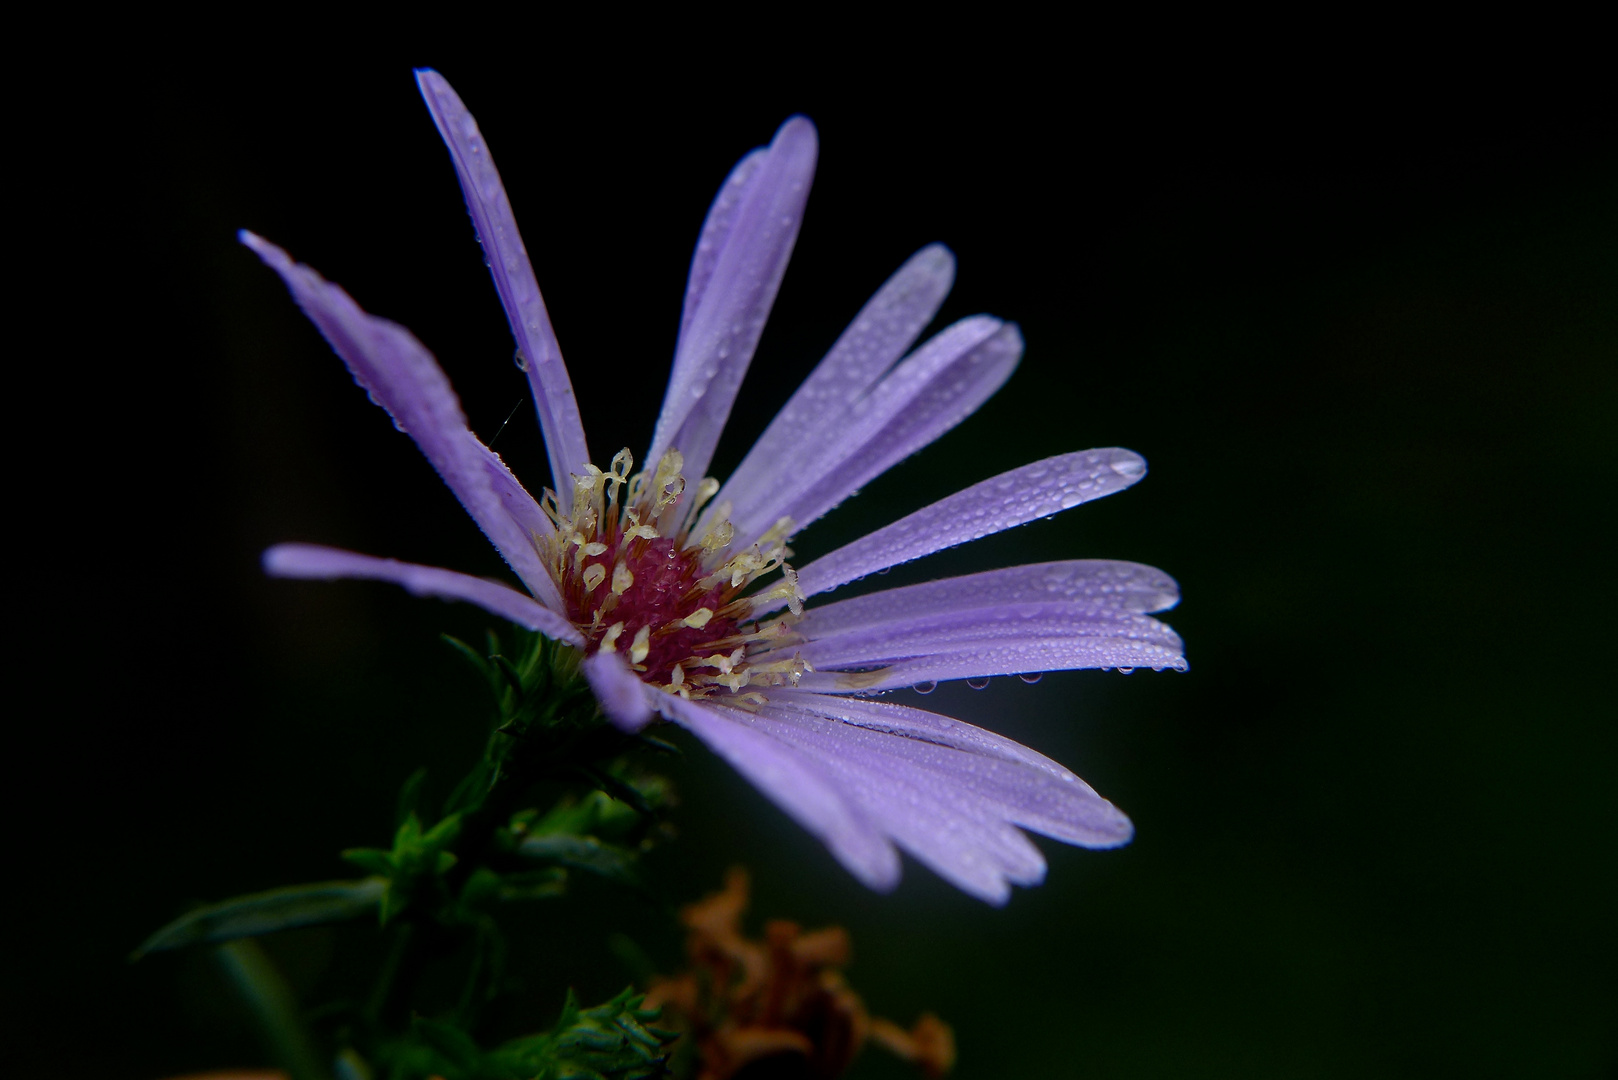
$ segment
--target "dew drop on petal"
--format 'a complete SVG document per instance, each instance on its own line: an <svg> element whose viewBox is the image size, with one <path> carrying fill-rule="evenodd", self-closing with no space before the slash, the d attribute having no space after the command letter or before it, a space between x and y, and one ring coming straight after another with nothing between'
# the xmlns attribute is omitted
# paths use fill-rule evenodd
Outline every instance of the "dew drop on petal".
<svg viewBox="0 0 1618 1080"><path fill-rule="evenodd" d="M974 690L981 690L987 688L991 680L987 677L981 678L969 678L965 680L967 685Z"/></svg>
<svg viewBox="0 0 1618 1080"><path fill-rule="evenodd" d="M1122 675L1127 675L1132 673L1136 669L1132 666L1121 666L1117 668L1117 672Z"/></svg>
<svg viewBox="0 0 1618 1080"><path fill-rule="evenodd" d="M1018 677L1025 683L1030 685L1039 683L1043 676L1043 672L1034 672L1030 673L1020 673Z"/></svg>
<svg viewBox="0 0 1618 1080"><path fill-rule="evenodd" d="M528 360L520 347L515 350L513 357L513 361L518 370L526 372L529 368L529 364Z"/></svg>
<svg viewBox="0 0 1618 1080"><path fill-rule="evenodd" d="M1060 500L1061 508L1066 509L1072 508L1083 502L1084 498L1079 492L1069 491L1063 493Z"/></svg>
<svg viewBox="0 0 1618 1080"><path fill-rule="evenodd" d="M1109 463L1113 471L1126 479L1136 479L1143 475L1145 470L1144 462L1135 457L1131 457L1114 461Z"/></svg>
<svg viewBox="0 0 1618 1080"><path fill-rule="evenodd" d="M931 694L937 687L936 681L929 680L914 684L912 688L917 694Z"/></svg>

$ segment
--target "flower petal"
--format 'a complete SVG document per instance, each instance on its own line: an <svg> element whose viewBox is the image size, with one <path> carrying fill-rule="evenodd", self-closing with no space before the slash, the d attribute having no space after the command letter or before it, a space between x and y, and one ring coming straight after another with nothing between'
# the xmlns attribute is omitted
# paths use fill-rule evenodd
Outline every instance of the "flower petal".
<svg viewBox="0 0 1618 1080"><path fill-rule="evenodd" d="M822 670L890 663L1006 643L1067 639L1118 639L1154 646L1178 655L1184 646L1173 629L1149 616L1089 609L1083 605L1066 603L996 605L988 608L943 613L924 618L909 616L819 638L780 650ZM759 663L768 663L772 656L760 656Z"/></svg>
<svg viewBox="0 0 1618 1080"><path fill-rule="evenodd" d="M745 155L733 168L718 192L705 220L692 261L683 307L679 334L682 339L689 333L690 327L708 287L720 257L724 252L738 212L751 189L751 183L759 167L769 155L769 148L758 148Z"/></svg>
<svg viewBox="0 0 1618 1080"><path fill-rule="evenodd" d="M720 193L694 259L687 306L666 395L647 460L650 469L670 447L684 455L684 473L694 481L704 474L764 327L795 242L817 159L817 137L813 125L801 115L785 122L762 157L744 159Z"/></svg>
<svg viewBox="0 0 1618 1080"><path fill-rule="evenodd" d="M740 546L753 542L781 516L790 517L799 529L820 517L871 479L928 444L971 414L1005 382L1021 357L1023 343L1016 326L981 316L962 320L938 334L899 365L846 417L827 424L817 437L820 457L806 459L793 486L784 485L776 498L763 503L747 520L732 519Z"/></svg>
<svg viewBox="0 0 1618 1080"><path fill-rule="evenodd" d="M891 844L854 805L845 791L820 767L794 748L762 731L748 713L659 693L657 700L661 714L691 731L801 825L824 842L840 862L863 883L878 891L889 891L899 882L899 859Z"/></svg>
<svg viewBox="0 0 1618 1080"><path fill-rule="evenodd" d="M583 660L581 667L603 711L616 726L627 732L634 732L645 726L655 714L647 698L650 690L616 653L599 651Z"/></svg>
<svg viewBox="0 0 1618 1080"><path fill-rule="evenodd" d="M471 440L483 462L485 473L491 488L512 520L533 539L543 538L554 534L555 528L538 503L523 487L496 453L472 436Z"/></svg>
<svg viewBox="0 0 1618 1080"><path fill-rule="evenodd" d="M756 503L770 499L803 465L805 448L817 446L829 419L845 415L897 361L936 314L954 280L955 258L943 244L932 244L915 254L877 291L779 413L714 499L713 505L733 504L733 517L750 520Z"/></svg>
<svg viewBox="0 0 1618 1080"><path fill-rule="evenodd" d="M585 643L578 630L566 619L505 584L441 568L418 565L316 545L291 543L273 546L262 555L265 572L277 577L326 580L353 578L387 581L403 586L413 594L469 602L545 636L580 647Z"/></svg>
<svg viewBox="0 0 1618 1080"><path fill-rule="evenodd" d="M1114 667L1188 670L1188 664L1179 649L1125 636L1068 636L1014 641L993 638L961 643L958 647L865 672L811 672L802 676L798 685L804 690L829 694L874 692L932 682L1062 670Z"/></svg>
<svg viewBox="0 0 1618 1080"><path fill-rule="evenodd" d="M887 702L776 690L770 696L770 709L793 709L858 727L882 741L867 744L872 752L908 757L954 779L958 785L1000 805L1008 821L1063 841L1087 847L1112 847L1128 842L1134 829L1126 816L1081 779L1055 761L1002 736L949 717Z"/></svg>
<svg viewBox="0 0 1618 1080"><path fill-rule="evenodd" d="M579 410L560 349L501 179L475 121L449 83L435 71L421 68L415 75L424 100L450 152L477 235L522 356L550 458L555 489L564 513L569 507L573 489L568 477L590 460Z"/></svg>
<svg viewBox="0 0 1618 1080"><path fill-rule="evenodd" d="M947 771L929 768L929 761L883 753L880 743L903 741L822 717L765 706L754 725L800 750L832 774L874 822L904 849L964 891L997 906L1009 898L1009 883L1034 884L1043 879L1046 864L1036 848L1000 814L997 805L960 786ZM938 756L958 753L933 747L927 749Z"/></svg>
<svg viewBox="0 0 1618 1080"><path fill-rule="evenodd" d="M558 612L562 610L561 599L526 530L511 515L490 483L488 452L471 434L454 391L429 351L403 326L365 313L344 291L304 264L295 264L285 251L244 229L239 239L284 279L296 301L348 367L356 380L393 418L397 427L411 436L465 508L530 591Z"/></svg>
<svg viewBox="0 0 1618 1080"><path fill-rule="evenodd" d="M1137 563L1105 560L1070 560L1004 568L879 591L867 595L818 606L807 612L793 630L811 639L908 618L924 618L948 612L967 611L1007 604L1065 602L1095 610L1142 614L1170 609L1179 601L1178 587L1172 578L1156 568Z"/></svg>
<svg viewBox="0 0 1618 1080"><path fill-rule="evenodd" d="M1138 454L1117 447L1059 455L1018 468L971 486L830 553L804 567L799 574L799 588L805 597L826 592L861 576L1042 518L1127 488L1145 476L1146 464Z"/></svg>

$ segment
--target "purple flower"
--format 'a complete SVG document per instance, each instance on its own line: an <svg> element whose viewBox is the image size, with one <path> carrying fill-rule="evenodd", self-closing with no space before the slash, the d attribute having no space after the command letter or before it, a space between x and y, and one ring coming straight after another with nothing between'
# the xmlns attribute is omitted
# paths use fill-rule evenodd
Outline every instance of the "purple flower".
<svg viewBox="0 0 1618 1080"><path fill-rule="evenodd" d="M298 543L268 550L266 569L281 577L387 579L420 594L466 601L582 650L582 667L607 717L631 731L660 716L689 729L814 835L863 883L887 891L900 877L896 844L967 892L999 905L1012 884L1039 883L1046 865L1020 828L1086 847L1121 846L1133 833L1127 817L1059 763L991 732L936 714L868 697L893 688L1068 668L1186 668L1179 636L1148 614L1174 606L1178 586L1163 572L1137 563L1083 560L1020 566L889 590L804 609L804 602L871 573L1128 488L1146 474L1140 456L1115 447L1061 455L985 480L793 571L788 540L873 478L964 420L1008 379L1023 350L1017 327L986 315L963 319L911 350L953 283L954 256L940 244L921 249L877 291L724 485L704 475L769 312L797 234L818 154L815 127L796 116L734 168L710 210L694 255L669 387L642 470L624 449L603 470L592 463L567 371L495 165L471 115L442 76L423 69L417 81L452 157L518 346L543 429L555 484L537 501L471 430L435 358L402 326L364 313L346 293L265 240L244 231L241 239L275 270L372 398L413 438L528 591L455 572Z"/></svg>

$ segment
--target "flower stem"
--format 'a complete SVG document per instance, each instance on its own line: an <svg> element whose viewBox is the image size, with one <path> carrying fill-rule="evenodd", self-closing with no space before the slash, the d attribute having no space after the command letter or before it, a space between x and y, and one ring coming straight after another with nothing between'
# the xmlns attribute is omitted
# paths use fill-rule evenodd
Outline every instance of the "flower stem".
<svg viewBox="0 0 1618 1080"><path fill-rule="evenodd" d="M294 1080L330 1080L330 1074L305 1029L294 994L272 962L252 938L242 938L222 944L215 951L215 958L252 1013L269 1052Z"/></svg>

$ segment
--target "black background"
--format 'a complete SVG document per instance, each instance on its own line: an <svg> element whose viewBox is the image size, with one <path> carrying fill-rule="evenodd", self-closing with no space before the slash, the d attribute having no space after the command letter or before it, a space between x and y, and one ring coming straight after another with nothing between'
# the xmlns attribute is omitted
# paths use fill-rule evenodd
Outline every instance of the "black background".
<svg viewBox="0 0 1618 1080"><path fill-rule="evenodd" d="M958 282L938 325L981 310L1020 322L1028 349L1019 373L980 413L804 534L802 560L994 472L1065 450L1122 444L1146 455L1152 473L1127 493L895 572L884 584L1033 560L1113 556L1160 565L1181 581L1190 674L1063 673L915 700L1018 738L1068 764L1134 817L1135 844L1102 854L1045 843L1050 879L994 911L910 864L895 896L871 895L741 780L694 745L675 767L681 837L656 863L670 903L714 887L732 862L754 870L758 915L848 926L857 952L850 976L874 1010L904 1022L931 1008L957 1027L962 1076L1608 1076L1618 1067L1613 710L1606 700L1618 292L1618 147L1611 127L1490 73L1396 89L1374 74L1316 84L1237 71L1107 78L927 56L893 65L607 59L572 74L490 53L521 42L329 57L212 55L124 69L78 106L65 69L37 89L65 152L30 156L30 221L48 231L43 307L21 313L49 342L25 358L18 490L55 529L20 526L36 559L16 588L50 607L27 625L18 736L43 739L11 756L22 910L5 985L22 1063L43 1076L150 1076L262 1060L232 1002L199 956L124 962L129 948L192 901L344 874L338 849L386 841L397 784L421 762L439 796L479 751L483 703L437 633L476 639L489 618L377 585L270 582L255 561L269 543L303 539L497 576L502 564L419 455L362 393L233 231L249 226L344 285L370 311L405 322L437 354L486 440L526 392L448 160L409 76L413 64L438 65L477 115L509 187L599 457L648 443L672 350L687 263L707 202L733 161L799 110L821 129L821 166L792 265L714 467L722 477L873 289L918 246L941 239L960 257ZM623 928L672 967L679 939L663 910L586 888L583 897L536 910L524 947L526 1027L548 1025L566 985L601 999L628 981L604 940ZM358 929L286 935L272 949L300 991L317 1001L369 955ZM521 477L542 484L545 456L531 409L521 408L497 446ZM856 1075L904 1075L872 1051Z"/></svg>

